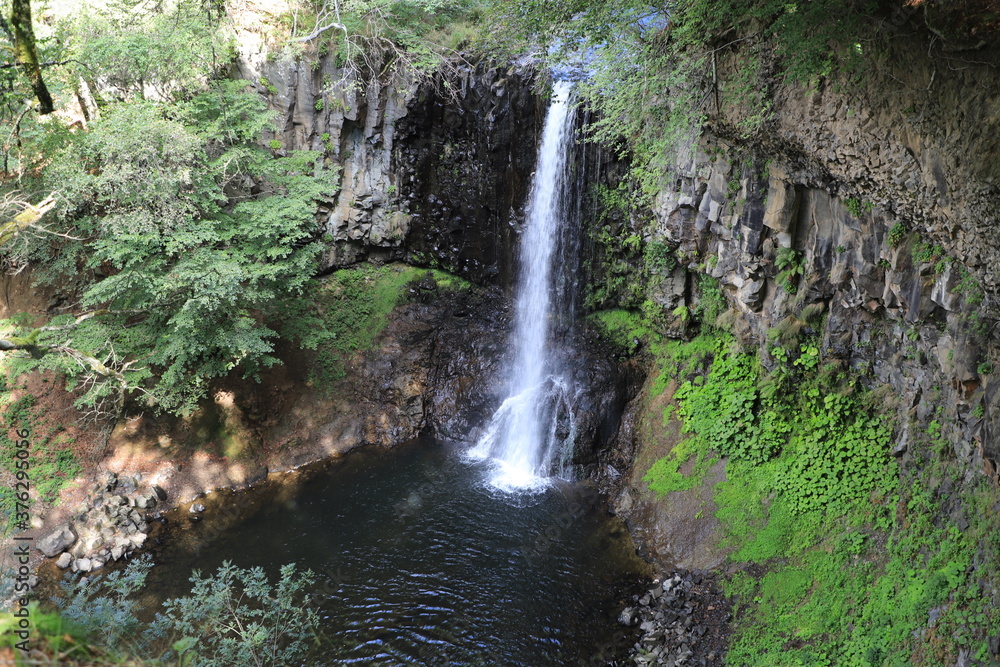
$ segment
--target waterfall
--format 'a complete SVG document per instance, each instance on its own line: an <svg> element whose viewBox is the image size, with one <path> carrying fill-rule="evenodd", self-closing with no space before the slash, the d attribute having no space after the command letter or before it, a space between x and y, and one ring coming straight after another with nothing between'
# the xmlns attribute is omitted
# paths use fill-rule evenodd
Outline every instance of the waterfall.
<svg viewBox="0 0 1000 667"><path fill-rule="evenodd" d="M575 115L571 82L556 82L547 114L532 184L520 248L519 279L515 295L515 318L512 345L516 358L509 374L509 393L488 424L482 437L469 454L475 458L489 459L494 463L491 484L505 490L544 488L550 475L565 476L574 436L574 430L568 383L562 374L550 340L553 319L572 314L558 312L558 307L572 302L571 297L558 293L573 283L571 250L575 243L567 243L563 236L566 230L572 183L569 157L572 153ZM560 274L563 268L571 275Z"/></svg>

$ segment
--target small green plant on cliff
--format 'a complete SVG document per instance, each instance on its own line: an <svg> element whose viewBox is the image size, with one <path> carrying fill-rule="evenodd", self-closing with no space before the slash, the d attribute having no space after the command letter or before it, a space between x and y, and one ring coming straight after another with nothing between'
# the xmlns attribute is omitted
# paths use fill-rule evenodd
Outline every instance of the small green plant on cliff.
<svg viewBox="0 0 1000 667"><path fill-rule="evenodd" d="M791 248L779 248L776 255L775 262L775 266L779 272L775 278L786 292L794 295L797 291L799 278L803 272L803 258L801 252Z"/></svg>
<svg viewBox="0 0 1000 667"><path fill-rule="evenodd" d="M874 209L874 203L866 201L864 202L854 198L847 198L843 200L845 208L856 218L861 218L863 214L869 212Z"/></svg>
<svg viewBox="0 0 1000 667"><path fill-rule="evenodd" d="M705 274L700 274L697 280L698 290L697 299L693 311L693 315L700 323L702 332L710 332L716 330L716 323L719 318L728 308L728 304L722 290L719 280Z"/></svg>
<svg viewBox="0 0 1000 667"><path fill-rule="evenodd" d="M278 89L265 77L261 76L259 79L259 83L269 94L274 95L278 93Z"/></svg>
<svg viewBox="0 0 1000 667"><path fill-rule="evenodd" d="M983 300L984 294L977 279L973 273L964 267L959 267L958 271L959 279L958 283L954 286L954 292L964 296L967 304L973 306L980 304Z"/></svg>
<svg viewBox="0 0 1000 667"><path fill-rule="evenodd" d="M635 205L634 194L628 183L623 180L614 188L597 183L591 192L596 204L596 220L587 232L596 252L595 257L601 268L601 275L588 289L583 301L586 308L594 310L616 306L630 308L638 308L644 300L644 289L651 276L646 263L651 260L660 266L652 275L653 279L662 279L662 273L668 266L670 259L669 248L661 244L647 252L633 217Z"/></svg>
<svg viewBox="0 0 1000 667"><path fill-rule="evenodd" d="M890 248L894 248L898 247L905 237L907 232L905 226L901 223L897 223L889 230L887 242Z"/></svg>

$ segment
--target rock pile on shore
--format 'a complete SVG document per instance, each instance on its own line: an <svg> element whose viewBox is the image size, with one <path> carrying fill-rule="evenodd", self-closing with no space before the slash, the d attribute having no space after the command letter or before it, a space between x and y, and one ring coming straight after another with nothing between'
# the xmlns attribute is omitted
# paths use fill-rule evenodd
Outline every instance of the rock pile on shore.
<svg viewBox="0 0 1000 667"><path fill-rule="evenodd" d="M36 546L44 555L51 558L58 556L57 565L64 569L69 568L74 572L89 572L100 568L109 562L118 560L145 544L149 532L150 510L167 499L167 493L157 485L142 485L140 475L121 477L112 472L107 472L100 483L95 485L86 502L69 522L59 525L51 532L37 541Z"/></svg>
<svg viewBox="0 0 1000 667"><path fill-rule="evenodd" d="M689 573L681 571L650 588L644 595L635 597L635 605L625 608L621 614L620 621L625 627L638 625L643 634L633 648L631 658L635 664L672 667L721 665L728 638L729 605L712 578L699 571Z"/></svg>

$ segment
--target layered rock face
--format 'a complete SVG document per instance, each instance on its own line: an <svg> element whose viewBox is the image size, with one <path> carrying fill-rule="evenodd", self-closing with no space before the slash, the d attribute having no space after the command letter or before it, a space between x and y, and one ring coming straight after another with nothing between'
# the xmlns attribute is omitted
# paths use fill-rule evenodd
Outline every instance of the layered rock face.
<svg viewBox="0 0 1000 667"><path fill-rule="evenodd" d="M751 140L741 140L724 112L690 156L674 165L675 177L654 201L655 227L647 238L673 247L680 265L664 275L654 299L667 311L697 301L694 274L707 273L718 279L738 313L736 334L760 346L765 364L771 363L769 334L790 324L820 335L822 359L856 371L874 386L888 385L887 405L897 407L899 427L893 453L907 466L923 465L910 443L934 420L966 471L965 482L985 473L1000 485L1000 410L998 404L1000 349L997 322L1000 317L1000 238L996 156L999 131L995 101L987 91L1000 82L994 68L973 64L944 78L940 70L950 57L928 57L928 46L915 38L893 43L887 71L872 72L867 85L849 91L831 84L809 89L800 85L773 84L773 121ZM669 537L653 538L664 542L658 556L692 567L712 567L724 554L694 557L684 545L668 545ZM638 491L620 498L621 509L648 528L650 507L631 504ZM808 307L821 307L825 319L805 321ZM962 516L956 499L947 511Z"/></svg>
<svg viewBox="0 0 1000 667"><path fill-rule="evenodd" d="M321 205L318 222L329 236L322 268L334 269L368 259L399 260L445 268L477 283L509 284L515 243L513 222L520 216L534 163L536 124L545 110L531 89L532 74L482 65L466 65L452 75L418 79L412 73L362 80L353 70L337 67L329 57L269 60L258 52L247 52L239 60L240 75L255 84L277 113L276 133L264 135L265 142L277 141L282 150L314 150L324 153L329 164L340 167L336 192Z"/></svg>

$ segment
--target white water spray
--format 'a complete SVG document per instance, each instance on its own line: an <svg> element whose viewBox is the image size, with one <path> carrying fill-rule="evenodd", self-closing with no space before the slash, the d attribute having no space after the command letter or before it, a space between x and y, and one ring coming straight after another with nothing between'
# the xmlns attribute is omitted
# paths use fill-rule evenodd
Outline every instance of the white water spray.
<svg viewBox="0 0 1000 667"><path fill-rule="evenodd" d="M565 220L566 201L570 183L568 157L573 137L575 106L571 103L572 83L556 81L545 123L526 215L526 224L521 243L519 283L515 297L515 328L513 341L516 357L510 376L510 394L491 419L482 438L468 454L473 457L493 460L496 468L490 484L505 490L542 488L547 484L547 478L564 472L574 431L566 383L551 352L549 341L554 289L553 261Z"/></svg>

